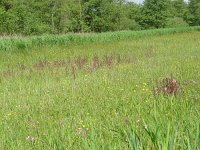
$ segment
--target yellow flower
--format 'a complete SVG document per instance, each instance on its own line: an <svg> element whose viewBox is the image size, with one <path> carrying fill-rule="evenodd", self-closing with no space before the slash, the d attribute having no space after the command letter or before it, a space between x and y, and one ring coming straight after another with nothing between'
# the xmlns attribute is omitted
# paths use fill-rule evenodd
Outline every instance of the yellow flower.
<svg viewBox="0 0 200 150"><path fill-rule="evenodd" d="M13 112L10 112L6 114L5 117L8 118L13 115Z"/></svg>
<svg viewBox="0 0 200 150"><path fill-rule="evenodd" d="M7 116L11 116L12 114L13 113L8 113Z"/></svg>

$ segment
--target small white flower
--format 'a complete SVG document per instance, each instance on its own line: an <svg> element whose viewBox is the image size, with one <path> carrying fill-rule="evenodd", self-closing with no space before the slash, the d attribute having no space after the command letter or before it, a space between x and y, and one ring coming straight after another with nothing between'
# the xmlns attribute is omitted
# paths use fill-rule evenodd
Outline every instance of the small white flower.
<svg viewBox="0 0 200 150"><path fill-rule="evenodd" d="M34 142L35 140L35 138L31 136L27 136L26 139L27 141Z"/></svg>
<svg viewBox="0 0 200 150"><path fill-rule="evenodd" d="M146 130L148 128L149 127L145 124L144 126Z"/></svg>

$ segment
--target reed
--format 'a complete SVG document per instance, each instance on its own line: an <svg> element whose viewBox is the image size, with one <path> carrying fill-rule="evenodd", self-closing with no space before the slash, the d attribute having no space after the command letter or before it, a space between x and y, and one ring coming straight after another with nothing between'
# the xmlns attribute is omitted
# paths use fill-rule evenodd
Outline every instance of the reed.
<svg viewBox="0 0 200 150"><path fill-rule="evenodd" d="M23 49L38 48L45 47L60 46L64 46L72 44L79 44L91 42L107 42L125 40L132 39L136 39L148 36L159 35L163 35L179 33L186 32L196 31L200 31L200 27L198 26L194 26L196 27L173 28L156 29L152 30L132 31L109 32L105 33L97 33L77 34L57 35L53 35L33 36L29 37L15 36L11 36L1 37L0 40L0 50L4 50Z"/></svg>

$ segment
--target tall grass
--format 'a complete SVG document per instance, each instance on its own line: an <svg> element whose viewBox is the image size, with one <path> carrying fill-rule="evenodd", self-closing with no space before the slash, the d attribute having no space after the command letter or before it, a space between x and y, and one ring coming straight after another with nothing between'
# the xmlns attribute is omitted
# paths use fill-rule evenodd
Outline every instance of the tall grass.
<svg viewBox="0 0 200 150"><path fill-rule="evenodd" d="M34 47L43 47L48 46L46 47L74 44L79 44L89 42L101 42L118 41L122 40L135 39L147 36L158 35L162 35L178 33L185 32L196 31L200 31L200 27L196 25L196 27L172 28L158 29L151 30L133 31L112 32L93 34L78 34L58 35L46 35L42 36L22 37L17 37L19 36L11 37L1 37L0 40L0 50L22 49L28 49Z"/></svg>
<svg viewBox="0 0 200 150"><path fill-rule="evenodd" d="M168 34L161 36L157 35L153 36L145 36L135 39L131 36L129 40L120 40L116 38L116 41L110 42L100 42L80 44L72 44L64 46L59 46L49 49L48 47L32 49L25 52L18 50L18 52L8 51L0 51L0 149L5 150L10 149L19 150L23 149L30 150L34 149L89 150L161 150L200 150L200 93L200 31L175 34ZM81 39L85 36L92 39L92 37L104 37L100 35L116 35L116 33L108 33L97 35L80 35ZM117 33L125 39L127 34L136 33L134 32ZM147 34L143 30L142 34Z"/></svg>

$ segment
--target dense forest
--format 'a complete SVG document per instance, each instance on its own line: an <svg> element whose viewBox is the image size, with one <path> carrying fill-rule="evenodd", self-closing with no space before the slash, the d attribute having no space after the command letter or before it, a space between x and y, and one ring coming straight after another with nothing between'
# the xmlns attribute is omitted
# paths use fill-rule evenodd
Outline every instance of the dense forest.
<svg viewBox="0 0 200 150"><path fill-rule="evenodd" d="M200 0L191 0L187 3L182 0L146 0L141 4L136 4L136 3L124 0L0 0L0 35L20 34L25 35L55 34L62 34L70 32L76 32L80 33L85 32L104 32L108 31L131 30L136 30L171 27L193 26L200 25Z"/></svg>

